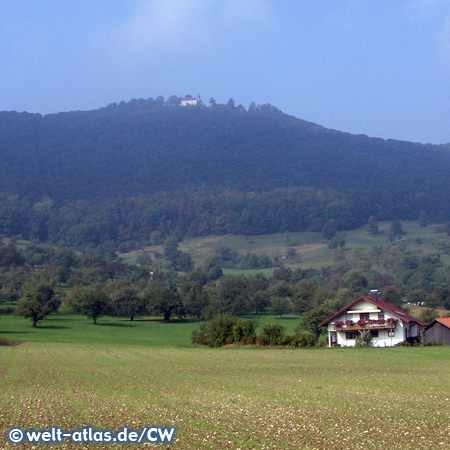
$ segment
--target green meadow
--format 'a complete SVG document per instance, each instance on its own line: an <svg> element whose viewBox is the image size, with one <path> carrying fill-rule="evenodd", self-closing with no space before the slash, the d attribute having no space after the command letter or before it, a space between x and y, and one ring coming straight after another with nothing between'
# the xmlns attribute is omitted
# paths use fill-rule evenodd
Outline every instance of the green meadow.
<svg viewBox="0 0 450 450"><path fill-rule="evenodd" d="M69 429L88 424L102 428L118 428L122 426L168 425L177 427L177 438L173 448L186 449L441 449L450 449L450 347L427 347L380 349L306 349L227 348L211 349L190 346L190 334L199 323L189 322L164 323L152 318L133 322L104 317L97 326L80 316L60 315L45 320L38 329L32 329L30 322L14 316L0 317L0 336L17 341L20 345L0 347L0 449L15 448L5 441L5 431L12 426L41 428L56 425ZM297 318L276 319L292 330L298 322ZM87 448L65 444L54 448ZM131 445L113 448L138 448ZM275 319L264 316L261 321ZM94 448L112 448L100 445Z"/></svg>
<svg viewBox="0 0 450 450"><path fill-rule="evenodd" d="M165 322L158 318L140 318L133 321L125 319L110 317L101 317L96 326L90 320L82 316L71 314L50 315L46 320L39 323L39 327L32 329L30 320L10 315L0 316L0 337L5 337L18 342L43 342L118 345L140 345L152 347L156 346L165 347L191 347L191 336L194 329L198 328L201 322L185 320ZM278 317L270 315L250 316L245 317L256 321L259 326L269 321L281 323L288 332L293 332L299 321L297 316L286 316Z"/></svg>

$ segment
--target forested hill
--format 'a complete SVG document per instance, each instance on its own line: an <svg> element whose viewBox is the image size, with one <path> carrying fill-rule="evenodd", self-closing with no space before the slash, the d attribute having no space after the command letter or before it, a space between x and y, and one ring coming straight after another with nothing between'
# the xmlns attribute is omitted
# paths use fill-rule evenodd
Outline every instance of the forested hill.
<svg viewBox="0 0 450 450"><path fill-rule="evenodd" d="M187 107L178 106L178 99L135 100L95 110L44 115L10 112L0 112L0 191L2 195L0 225L0 233L80 245L87 243L97 245L104 242L147 241L171 234L254 233L307 229L319 229L331 220L340 228L349 228L363 224L371 214L383 219L396 218L416 218L421 210L433 218L446 219L450 216L450 152L447 147L372 138L335 131L287 115L269 105L253 106L247 110L234 104Z"/></svg>
<svg viewBox="0 0 450 450"><path fill-rule="evenodd" d="M17 193L35 198L48 196L56 200L132 195L197 186L229 187L246 190L270 189L289 186L309 186L337 189L413 191L436 189L441 189L448 181L450 154L435 147L389 140L376 139L334 131L286 115L268 106L252 112L230 107L178 107L146 100L130 102L97 110L45 115L5 112L0 114L0 149L2 160L0 176L0 191Z"/></svg>

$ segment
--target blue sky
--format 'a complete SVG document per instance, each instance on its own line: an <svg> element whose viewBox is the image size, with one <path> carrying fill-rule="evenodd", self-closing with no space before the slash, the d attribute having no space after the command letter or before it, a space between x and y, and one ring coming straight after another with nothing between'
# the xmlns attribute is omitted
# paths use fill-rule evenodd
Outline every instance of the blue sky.
<svg viewBox="0 0 450 450"><path fill-rule="evenodd" d="M259 103L269 102L294 115L332 128L378 136L437 143L450 142L450 0L114 0L78 0L74 2L55 0L14 0L0 4L0 52L2 67L0 73L0 110L24 110L43 113L76 109L91 109L114 101L199 92L205 100L212 96L224 102L230 97L246 105L253 100Z"/></svg>

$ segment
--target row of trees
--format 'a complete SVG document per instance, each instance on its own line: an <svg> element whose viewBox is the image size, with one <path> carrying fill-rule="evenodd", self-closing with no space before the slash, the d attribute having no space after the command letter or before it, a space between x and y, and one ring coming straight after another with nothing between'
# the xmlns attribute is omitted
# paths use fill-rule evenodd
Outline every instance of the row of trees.
<svg viewBox="0 0 450 450"><path fill-rule="evenodd" d="M335 250L337 258L333 267L317 270L294 270L281 266L275 269L272 276L223 276L221 269L212 262L183 274L168 269L162 271L151 265L126 265L113 254L80 253L58 248L35 245L26 246L9 241L0 245L0 312L12 312L16 301L20 299L16 312L31 318L35 325L62 304L90 317L95 321L105 313L133 319L141 315L158 315L168 321L175 317L191 317L197 319L208 319L219 314L241 315L268 312L278 315L293 313L307 317L310 331L318 335L320 320L341 305L371 288L381 289L389 300L397 304L407 302L424 304L430 307L450 308L450 278L448 267L439 254L421 255L409 251L402 241L378 247L345 251ZM179 248L167 245L167 253L173 251L174 258L180 258Z"/></svg>
<svg viewBox="0 0 450 450"><path fill-rule="evenodd" d="M141 315L153 315L160 316L166 321L170 321L173 317L184 318L207 319L223 314L230 314L236 316L269 312L279 315L290 313L302 314L307 317L309 330L315 334L319 333L318 323L335 308L350 300L352 296L367 290L367 280L359 274L349 273L344 278L343 287L333 291L330 286L323 285L325 275L314 271L292 270L281 268L276 270L273 277L269 278L259 275L253 277L237 276L228 276L217 279L211 276L211 272L198 271L182 276L168 272L156 272L150 277L131 283L127 279L111 280L101 284L79 285L69 288L62 289L45 273L37 273L24 284L16 313L31 319L34 326L48 315L57 311L61 303L74 312L86 315L96 323L99 317L106 315L126 317L132 320ZM314 318L318 310L319 320Z"/></svg>
<svg viewBox="0 0 450 450"><path fill-rule="evenodd" d="M175 315L180 317L189 316L201 317L202 311L206 304L206 298L200 286L177 287L173 278L168 275L158 274L157 278L137 287L125 281L114 281L102 285L76 286L69 291L61 298L58 294L54 281L44 274L38 274L26 282L23 288L21 296L17 304L16 313L30 319L34 327L51 313L57 312L63 300L66 307L75 312L85 315L96 323L101 316L108 315L126 317L132 320L141 315L154 315L163 316L164 320L168 321Z"/></svg>
<svg viewBox="0 0 450 450"><path fill-rule="evenodd" d="M438 257L428 256L421 257L405 254L400 250L384 253L373 248L373 251L348 257L337 268L322 270L292 270L281 267L276 269L272 277L221 276L220 270L197 270L186 275L178 275L174 273L154 274L155 280L146 272L112 272L114 278L109 278L102 272L100 277L90 270L80 278L71 278L72 286L62 285L53 279L50 284L59 297L82 313L83 307L77 306L86 302L78 299L94 297L108 299L100 310L105 313L132 317L141 314L158 314L169 320L173 317L183 317L190 316L201 319L211 317L219 312L237 315L268 312L279 315L290 313L305 314L331 300L348 301L354 296L373 287L381 288L390 301L400 304L404 301L423 304L432 307L450 308L450 288L448 270ZM37 277L33 278L19 288L22 300L27 296ZM379 272L374 268L382 261L391 274ZM31 276L25 272L20 272L25 279ZM37 292L41 290L38 283Z"/></svg>
<svg viewBox="0 0 450 450"><path fill-rule="evenodd" d="M210 97L206 104L201 98L199 94L196 98L189 94L183 97L175 95L168 96L170 97L159 96L155 98L147 98L133 99L127 102L112 103L105 108L105 110L115 110L120 109L121 111L140 112L158 111L165 108L172 108L179 107L183 99L190 100L197 99L197 108L204 108L208 106L212 110L217 110L222 111L238 109L241 112L247 112L251 113L262 112L278 112L277 108L269 104L258 105L252 101L246 109L242 104L236 105L234 98L229 98L227 102L222 104L217 102L214 97Z"/></svg>

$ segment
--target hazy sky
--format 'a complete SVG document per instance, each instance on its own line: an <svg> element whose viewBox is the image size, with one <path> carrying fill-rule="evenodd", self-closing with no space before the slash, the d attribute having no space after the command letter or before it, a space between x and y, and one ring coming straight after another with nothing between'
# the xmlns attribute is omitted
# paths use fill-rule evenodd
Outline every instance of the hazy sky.
<svg viewBox="0 0 450 450"><path fill-rule="evenodd" d="M151 97L200 93L206 99L213 95L218 101L225 101L230 97L246 105L253 100L259 103L269 102L294 115L333 128L376 136L432 142L450 142L450 0L79 0L70 2L58 0L16 0L0 2L0 110L47 112L98 107L114 101Z"/></svg>

